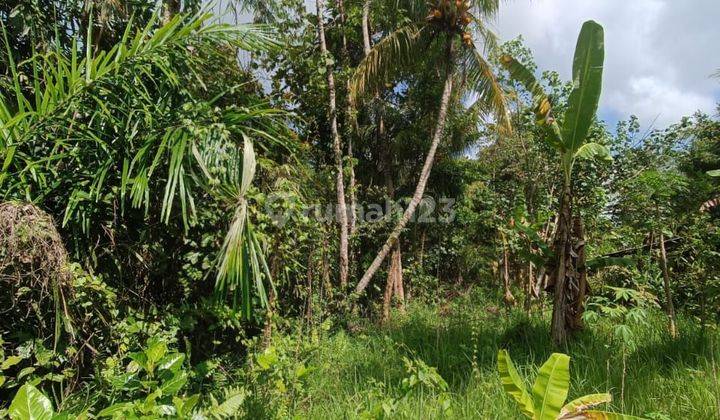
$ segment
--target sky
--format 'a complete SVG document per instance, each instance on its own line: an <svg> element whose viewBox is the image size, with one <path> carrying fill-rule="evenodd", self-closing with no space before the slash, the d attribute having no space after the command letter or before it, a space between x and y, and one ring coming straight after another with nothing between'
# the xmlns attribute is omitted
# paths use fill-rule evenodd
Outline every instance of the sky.
<svg viewBox="0 0 720 420"><path fill-rule="evenodd" d="M720 79L709 77L720 68L720 0L510 0L502 6L499 14L493 25L501 40L510 40L522 34L526 45L531 48L540 70L557 70L566 81L570 79L574 47L580 28L585 20L593 19L604 26L606 54L602 97L600 104L600 117L612 124L633 114L638 116L643 127L662 128L698 110L713 114L720 99Z"/></svg>
<svg viewBox="0 0 720 420"><path fill-rule="evenodd" d="M583 22L591 18L604 26L606 55L603 88L599 116L612 126L619 120L627 119L631 115L639 116L641 127L661 129L699 110L711 114L716 114L716 105L720 100L720 79L710 77L720 69L720 0L508 0L502 4L499 15L491 23L501 40L506 41L522 35L526 45L532 49L539 70L556 70L566 80L570 79L575 42ZM305 0L310 10L314 10L314 0Z"/></svg>

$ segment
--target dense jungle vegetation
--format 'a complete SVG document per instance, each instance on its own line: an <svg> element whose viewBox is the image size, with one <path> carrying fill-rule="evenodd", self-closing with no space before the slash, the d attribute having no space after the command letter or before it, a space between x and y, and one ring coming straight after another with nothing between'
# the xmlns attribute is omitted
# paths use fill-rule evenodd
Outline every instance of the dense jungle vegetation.
<svg viewBox="0 0 720 420"><path fill-rule="evenodd" d="M720 116L697 112L667 127L645 130L635 116L611 125L597 116L605 67L604 28L592 20L579 27L564 60L573 77L565 81L555 69L540 68L522 38L500 43L490 24L504 4L498 0L239 0L212 5L199 0L5 0L0 11L0 419L153 418L349 418L720 419Z"/></svg>

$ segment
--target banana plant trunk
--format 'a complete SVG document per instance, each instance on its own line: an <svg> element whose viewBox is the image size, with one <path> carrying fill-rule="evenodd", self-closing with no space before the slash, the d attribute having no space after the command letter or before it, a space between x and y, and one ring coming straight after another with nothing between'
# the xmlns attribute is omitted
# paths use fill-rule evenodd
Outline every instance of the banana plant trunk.
<svg viewBox="0 0 720 420"><path fill-rule="evenodd" d="M582 320L585 308L585 301L589 291L586 274L584 227L580 216L573 216L572 204L573 200L571 185L568 176L562 191L560 211L557 220L557 227L554 246L555 257L554 272L547 286L548 289L553 291L553 311L551 327L552 339L557 346L565 343L569 333L583 328Z"/></svg>
<svg viewBox="0 0 720 420"><path fill-rule="evenodd" d="M566 179L561 195L561 203L557 223L557 227L554 246L555 257L554 272L548 285L553 291L553 309L551 325L551 334L555 345L561 345L566 342L568 330L568 310L571 299L568 299L568 289L571 283L570 277L574 275L572 252L571 228L572 212L571 204L572 198L572 193L569 179Z"/></svg>
<svg viewBox="0 0 720 420"><path fill-rule="evenodd" d="M574 242L573 247L573 257L577 283L577 288L572 287L571 291L573 296L571 311L571 322L569 326L570 330L579 330L583 328L583 316L585 308L585 300L590 291L587 279L587 275L585 249L585 239L584 224L580 215L576 215L573 219L573 226L572 237Z"/></svg>
<svg viewBox="0 0 720 420"><path fill-rule="evenodd" d="M340 231L339 246L339 263L340 279L339 284L342 292L344 292L347 286L349 266L348 217L345 197L343 165L343 161L341 141L338 128L337 116L336 93L333 69L331 65L326 65L329 96L329 109L331 130L333 141L333 148L336 171L337 216ZM328 58L328 53L325 34L323 14L324 10L323 0L316 0L316 7L318 22L318 33L321 54L324 58Z"/></svg>
<svg viewBox="0 0 720 420"><path fill-rule="evenodd" d="M447 68L435 130L433 134L431 145L427 155L422 169L412 198L402 217L355 288L355 293L359 295L363 292L387 256L390 251L398 241L400 235L414 213L422 198L433 166L437 149L442 138L446 122L447 112L453 87L453 73L451 64L453 57L452 40L450 37L446 46L447 50Z"/></svg>

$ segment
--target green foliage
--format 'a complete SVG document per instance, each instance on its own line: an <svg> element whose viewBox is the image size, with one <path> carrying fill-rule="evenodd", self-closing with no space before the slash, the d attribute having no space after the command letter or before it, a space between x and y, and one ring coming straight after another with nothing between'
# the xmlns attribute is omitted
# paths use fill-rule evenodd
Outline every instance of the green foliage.
<svg viewBox="0 0 720 420"><path fill-rule="evenodd" d="M36 388L29 384L25 384L18 391L10 405L8 413L9 417L13 420L49 420L53 418L54 412L51 401Z"/></svg>
<svg viewBox="0 0 720 420"><path fill-rule="evenodd" d="M642 133L636 117L619 123L614 133L596 116L603 69L603 28L590 20L580 31L569 83L552 70L540 73L521 37L498 47L486 21L497 15L500 1L418 1L328 2L325 23L329 55L318 54L316 17L307 12L304 0L240 1L231 6L271 25L227 25L231 14L216 20L194 0L181 2L182 14L164 15L163 5L141 0L94 1L11 0L0 5L0 201L34 206L48 215L39 223L5 223L0 231L45 240L56 223L65 284L34 287L13 280L18 274L47 279L20 259L0 267L0 418L479 418L629 418L594 407L660 419L718 417L718 310L720 303L719 123L715 116L696 114L664 129ZM383 286L374 287L350 309L336 288L337 237L328 204L335 201L326 75L334 71L346 177L355 169L354 195L360 205L409 196L436 117L443 76L452 76L453 95L426 192L435 198L436 223L409 223L399 241L407 307L380 326L373 321ZM583 324L564 354L552 354L543 288L553 254L559 186L564 182L574 194L573 213L583 216L590 291ZM659 232L668 237L668 266L681 334L676 341L664 335L657 297L664 283L653 257ZM352 239L351 279L356 278L394 222L396 212L374 223L359 223ZM360 27L368 4L372 52L366 58ZM507 272L507 290L516 297L502 310L499 286ZM436 214L446 197L455 200L448 213ZM420 209L421 217L434 205L428 199ZM497 130L507 117L514 130ZM532 390L524 379L538 375ZM518 352L513 363L504 347ZM604 389L620 394L614 403Z"/></svg>
<svg viewBox="0 0 720 420"><path fill-rule="evenodd" d="M499 350L498 355L498 368L503 387L516 401L525 415L533 419L546 419L550 420L572 418L602 418L633 419L637 417L591 410L595 406L612 401L611 394L596 394L583 396L565 404L570 385L570 378L569 367L570 357L564 354L553 353L540 369L532 389L532 400L526 390L525 386L506 350Z"/></svg>
<svg viewBox="0 0 720 420"><path fill-rule="evenodd" d="M586 143L590 127L595 118L601 91L604 56L604 39L603 28L592 20L584 23L577 41L573 66L573 86L568 99L567 108L562 118L562 124L558 123L552 113L552 104L544 90L532 73L513 57L506 55L499 59L514 79L523 84L533 97L533 104L538 123L545 128L547 142L561 153L561 159L567 182L569 182L571 171L576 158L593 159L597 158L609 159L610 154L604 145L593 143Z"/></svg>

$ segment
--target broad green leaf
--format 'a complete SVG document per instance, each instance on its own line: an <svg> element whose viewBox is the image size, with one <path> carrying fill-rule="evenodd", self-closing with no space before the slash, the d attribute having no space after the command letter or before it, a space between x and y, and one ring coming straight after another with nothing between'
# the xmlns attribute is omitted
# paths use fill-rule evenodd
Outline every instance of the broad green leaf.
<svg viewBox="0 0 720 420"><path fill-rule="evenodd" d="M513 57L506 54L500 57L500 62L508 71L513 79L522 84L532 95L534 108L533 109L539 122L542 123L549 117L552 109L552 105L543 88L531 71Z"/></svg>
<svg viewBox="0 0 720 420"><path fill-rule="evenodd" d="M199 402L200 396L199 394L195 394L184 398L178 397L173 397L172 401L177 411L178 416L182 417L185 416L189 416L189 415L197 404Z"/></svg>
<svg viewBox="0 0 720 420"><path fill-rule="evenodd" d="M593 142L582 144L582 146L575 152L575 158L578 159L595 160L593 159L608 161L612 161L613 159L608 149L603 145Z"/></svg>
<svg viewBox="0 0 720 420"><path fill-rule="evenodd" d="M645 418L616 413L607 412L601 411L589 410L583 412L579 416L572 418L579 420L642 420Z"/></svg>
<svg viewBox="0 0 720 420"><path fill-rule="evenodd" d="M717 170L711 170L706 172L706 174L712 177L720 177L720 169L715 169Z"/></svg>
<svg viewBox="0 0 720 420"><path fill-rule="evenodd" d="M562 129L562 137L566 150L573 151L577 150L584 142L596 113L601 92L604 57L604 36L602 26L593 21L588 21L583 24L577 43L573 65L573 87L568 100L568 108L565 114Z"/></svg>
<svg viewBox="0 0 720 420"><path fill-rule="evenodd" d="M183 387L187 381L187 374L184 372L174 374L170 379L162 383L160 387L163 396L174 395L178 393Z"/></svg>
<svg viewBox="0 0 720 420"><path fill-rule="evenodd" d="M19 390L13 400L9 408L9 417L13 420L50 420L54 413L51 401L41 392L36 388L29 384L25 384Z"/></svg>
<svg viewBox="0 0 720 420"><path fill-rule="evenodd" d="M498 353L498 368L502 384L504 390L514 398L520 406L520 410L527 416L532 418L534 413L533 402L507 351L501 349Z"/></svg>
<svg viewBox="0 0 720 420"><path fill-rule="evenodd" d="M148 343L148 347L145 351L145 354L150 364L155 364L163 358L167 352L167 344L164 342L159 340Z"/></svg>
<svg viewBox="0 0 720 420"><path fill-rule="evenodd" d="M168 370L174 372L178 372L184 361L185 357L184 353L173 353L165 356L161 361L158 366L159 370L160 369Z"/></svg>
<svg viewBox="0 0 720 420"><path fill-rule="evenodd" d="M257 355L256 360L258 364L263 370L267 370L277 363L279 359L277 354L274 349L275 348L270 347L265 351L261 354Z"/></svg>
<svg viewBox="0 0 720 420"><path fill-rule="evenodd" d="M24 359L18 356L11 356L4 360L0 366L0 370L5 370L17 364Z"/></svg>
<svg viewBox="0 0 720 420"><path fill-rule="evenodd" d="M602 393L600 394L590 394L574 400L567 404L561 409L560 414L561 419L574 416L597 405L610 402L612 401L612 396L608 393Z"/></svg>
<svg viewBox="0 0 720 420"><path fill-rule="evenodd" d="M546 134L546 141L555 149L562 150L563 144L559 128L555 119L551 117L552 105L543 88L532 73L532 72L510 55L503 55L500 59L501 64L507 69L513 79L522 84L532 95L534 111L537 120L540 125L547 127Z"/></svg>
<svg viewBox="0 0 720 420"><path fill-rule="evenodd" d="M569 387L569 363L570 359L567 355L554 352L540 369L533 388L533 405L535 409L535 420L555 420L559 414L567 396Z"/></svg>
<svg viewBox="0 0 720 420"><path fill-rule="evenodd" d="M97 417L112 417L123 413L127 411L133 407L133 403L129 402L125 402L121 403L118 403L110 406L100 411L97 415Z"/></svg>

